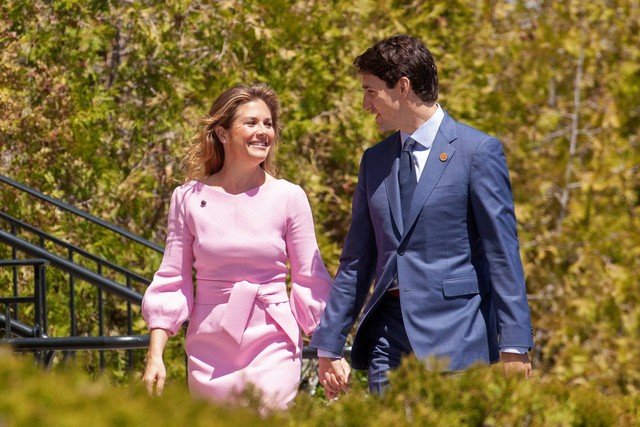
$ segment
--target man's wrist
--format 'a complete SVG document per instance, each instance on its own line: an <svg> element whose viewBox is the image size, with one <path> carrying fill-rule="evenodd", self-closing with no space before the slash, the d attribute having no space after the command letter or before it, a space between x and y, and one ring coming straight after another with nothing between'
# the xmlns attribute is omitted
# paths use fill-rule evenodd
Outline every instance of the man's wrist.
<svg viewBox="0 0 640 427"><path fill-rule="evenodd" d="M339 359L342 357L342 354L338 354L330 351L319 349L318 348L317 353L318 357L326 358Z"/></svg>

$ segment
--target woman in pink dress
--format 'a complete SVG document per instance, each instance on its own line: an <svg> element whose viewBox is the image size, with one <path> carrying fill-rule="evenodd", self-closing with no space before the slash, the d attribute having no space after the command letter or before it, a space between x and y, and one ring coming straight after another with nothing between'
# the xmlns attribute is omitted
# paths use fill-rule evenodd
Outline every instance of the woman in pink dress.
<svg viewBox="0 0 640 427"><path fill-rule="evenodd" d="M166 374L162 353L169 337L189 318L185 347L188 358L188 383L192 395L217 401L234 401L250 384L262 394L262 408L285 409L296 395L301 373L302 340L300 328L309 336L318 324L332 282L318 250L310 207L304 191L298 186L273 176L272 162L278 137L279 102L276 95L267 85L241 86L227 90L217 98L204 122L202 134L197 138L187 159L186 183L176 188L171 198L165 251L161 265L144 296L142 307L143 316L151 330L151 340L143 380L150 391L162 392ZM287 291L286 278L290 273L291 291ZM195 288L192 279L195 268Z"/></svg>

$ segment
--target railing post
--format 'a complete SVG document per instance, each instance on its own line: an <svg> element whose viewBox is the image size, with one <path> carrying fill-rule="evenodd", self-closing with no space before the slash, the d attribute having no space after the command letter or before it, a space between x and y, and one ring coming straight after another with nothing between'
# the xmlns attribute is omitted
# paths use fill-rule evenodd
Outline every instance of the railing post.
<svg viewBox="0 0 640 427"><path fill-rule="evenodd" d="M104 302L103 293L102 289L98 288L97 290L98 308L98 336L104 336ZM105 358L104 351L100 350L99 353L99 361L100 371L104 370L105 366ZM102 276L102 264L98 263L97 266L97 274Z"/></svg>
<svg viewBox="0 0 640 427"><path fill-rule="evenodd" d="M130 302L127 302L127 335L133 335L133 329L132 325L133 321L132 312L132 306ZM130 371L132 371L134 367L134 354L132 350L128 350L127 352L128 366ZM126 277L126 286L131 289L131 279L128 277Z"/></svg>
<svg viewBox="0 0 640 427"><path fill-rule="evenodd" d="M13 295L17 297L18 291L18 285L17 281L18 273L18 266L13 264L12 269L13 276L12 277L13 291ZM12 247L12 259L17 259L17 252L15 247ZM13 305L14 316L18 317L18 308L17 303ZM16 232L16 228L15 224L11 224L11 231L14 235Z"/></svg>
<svg viewBox="0 0 640 427"><path fill-rule="evenodd" d="M46 284L45 267L49 261L42 259L13 259L11 260L0 260L0 266L11 267L14 272L14 279L15 283L12 296L4 297L0 297L0 303L5 304L5 328L7 338L11 338L14 319L18 323L18 304L23 303L30 303L34 305L34 320L29 335L36 337L43 336L46 332L47 327L46 316ZM33 295L21 297L18 292L17 279L17 268L20 266L32 266L34 271L33 284ZM19 327L24 330L25 324ZM13 306L13 317L11 312Z"/></svg>
<svg viewBox="0 0 640 427"><path fill-rule="evenodd" d="M5 326L6 336L7 338L11 338L11 326L12 328L11 321L11 314L10 305L6 303L5 310L5 322L6 322Z"/></svg>
<svg viewBox="0 0 640 427"><path fill-rule="evenodd" d="M36 328L36 336L40 337L48 332L46 330L45 320L47 316L44 312L44 303L46 292L44 288L45 283L44 278L44 263L36 265L33 266L34 284L33 282L34 287L33 292L35 308L35 321L34 328Z"/></svg>

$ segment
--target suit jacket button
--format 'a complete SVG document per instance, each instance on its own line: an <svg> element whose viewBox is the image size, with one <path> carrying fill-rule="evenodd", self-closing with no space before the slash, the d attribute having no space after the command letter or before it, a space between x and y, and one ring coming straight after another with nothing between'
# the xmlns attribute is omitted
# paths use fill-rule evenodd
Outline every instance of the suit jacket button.
<svg viewBox="0 0 640 427"><path fill-rule="evenodd" d="M403 249L399 249L401 250L398 250L398 254L401 256L402 256L406 253L405 252Z"/></svg>

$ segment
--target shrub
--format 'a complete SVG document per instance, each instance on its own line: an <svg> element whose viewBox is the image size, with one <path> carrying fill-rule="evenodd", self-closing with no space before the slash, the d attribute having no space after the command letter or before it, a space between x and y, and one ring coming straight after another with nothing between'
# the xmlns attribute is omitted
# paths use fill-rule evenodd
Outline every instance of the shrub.
<svg viewBox="0 0 640 427"><path fill-rule="evenodd" d="M255 400L249 399L246 407L213 404L192 399L183 383L169 383L161 397L150 397L138 379L133 379L126 385L110 383L107 375L93 378L79 368L68 367L63 371L45 371L34 365L30 358L0 352L0 426L155 426L288 426L295 427L332 426L619 426L638 425L640 401L637 395L605 394L588 384L565 384L556 379L535 376L528 381L512 376L505 376L499 366L475 368L459 374L441 374L427 370L424 364L414 358L407 358L398 370L392 373L390 389L381 397L368 395L365 382L357 375L350 393L330 402L325 401L322 392L313 397L307 393L300 393L290 411L261 416Z"/></svg>

